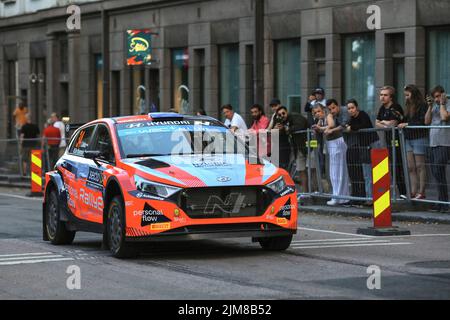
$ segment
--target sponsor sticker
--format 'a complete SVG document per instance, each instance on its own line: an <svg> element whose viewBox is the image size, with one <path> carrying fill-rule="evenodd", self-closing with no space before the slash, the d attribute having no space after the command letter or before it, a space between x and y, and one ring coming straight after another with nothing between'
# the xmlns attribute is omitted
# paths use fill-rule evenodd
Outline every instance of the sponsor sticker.
<svg viewBox="0 0 450 320"><path fill-rule="evenodd" d="M295 189L291 187L287 187L280 195L281 197L282 195L282 197L292 193L296 190Z"/></svg>
<svg viewBox="0 0 450 320"><path fill-rule="evenodd" d="M290 220L291 218L292 210L296 210L296 209L295 205L292 205L290 199L286 202L286 204L282 206L276 216L276 217L285 219Z"/></svg>
<svg viewBox="0 0 450 320"><path fill-rule="evenodd" d="M103 173L101 170L94 168L90 167L87 179L87 184L86 182L87 187L96 190L103 191Z"/></svg>
<svg viewBox="0 0 450 320"><path fill-rule="evenodd" d="M150 225L152 226L155 224L167 223L171 221L170 219L165 216L163 211L154 208L148 204L146 203L143 210L135 210L133 213L134 216L141 216L141 225L142 227Z"/></svg>
<svg viewBox="0 0 450 320"><path fill-rule="evenodd" d="M170 229L171 225L170 223L159 223L155 224L152 224L151 226L151 230L165 230Z"/></svg>
<svg viewBox="0 0 450 320"><path fill-rule="evenodd" d="M145 193L138 191L134 190L136 191L132 191L128 193L131 195L139 199L157 200L161 200L160 201L164 200L164 198L160 197Z"/></svg>

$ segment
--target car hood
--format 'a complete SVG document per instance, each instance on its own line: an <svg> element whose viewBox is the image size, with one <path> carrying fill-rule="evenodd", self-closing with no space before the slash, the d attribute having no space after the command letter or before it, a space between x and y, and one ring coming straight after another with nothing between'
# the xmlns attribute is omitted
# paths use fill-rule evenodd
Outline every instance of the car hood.
<svg viewBox="0 0 450 320"><path fill-rule="evenodd" d="M264 184L271 180L277 174L279 169L268 161L263 160L261 164L249 164L243 155L231 154L225 155L181 155L159 156L144 158L123 160L124 163L140 171L153 176L156 180L160 179L167 180L167 182L188 187L221 186L258 185Z"/></svg>

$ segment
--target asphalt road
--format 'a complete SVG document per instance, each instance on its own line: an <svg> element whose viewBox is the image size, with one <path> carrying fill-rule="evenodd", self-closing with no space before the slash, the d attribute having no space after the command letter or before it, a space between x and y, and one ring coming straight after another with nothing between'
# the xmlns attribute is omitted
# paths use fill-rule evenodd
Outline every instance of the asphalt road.
<svg viewBox="0 0 450 320"><path fill-rule="evenodd" d="M298 233L290 249L282 253L263 252L257 243L251 243L250 239L237 239L159 244L142 248L142 254L138 259L120 260L111 257L108 252L100 250L101 236L83 233L78 233L72 246L54 246L41 240L41 200L22 197L22 190L0 189L0 299L185 299L450 299L450 225L398 224L412 231L412 236L376 238L355 234L357 227L370 225L370 220L322 216L301 213ZM367 268L372 265L379 266L381 273L381 289L369 290L367 286ZM67 288L68 266L78 266L81 274L80 289L71 290Z"/></svg>

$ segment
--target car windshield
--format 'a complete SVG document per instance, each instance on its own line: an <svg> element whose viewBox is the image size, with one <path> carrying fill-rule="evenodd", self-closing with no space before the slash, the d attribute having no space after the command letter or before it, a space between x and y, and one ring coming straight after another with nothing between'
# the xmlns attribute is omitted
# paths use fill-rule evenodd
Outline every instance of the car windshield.
<svg viewBox="0 0 450 320"><path fill-rule="evenodd" d="M206 121L200 121L182 120L184 121L135 122L116 125L120 145L122 153L122 157L127 158L154 156L198 154L246 154L246 145L228 129L219 124Z"/></svg>

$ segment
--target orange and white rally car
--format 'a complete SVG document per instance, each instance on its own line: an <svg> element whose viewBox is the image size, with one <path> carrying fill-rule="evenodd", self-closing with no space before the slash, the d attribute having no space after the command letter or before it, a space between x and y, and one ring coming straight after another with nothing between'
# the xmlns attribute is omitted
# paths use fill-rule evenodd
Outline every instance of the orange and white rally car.
<svg viewBox="0 0 450 320"><path fill-rule="evenodd" d="M85 124L75 131L65 153L56 164L55 170L46 174L45 193L43 208L43 238L54 244L68 244L73 241L76 231L103 233L103 245L109 248L115 257L128 257L137 253L133 242L146 241L217 238L226 237L250 237L266 250L286 250L297 230L297 195L294 183L286 171L278 168L269 162L253 157L245 143L221 123L213 118L188 116L171 113L152 113L147 115L102 119Z"/></svg>

